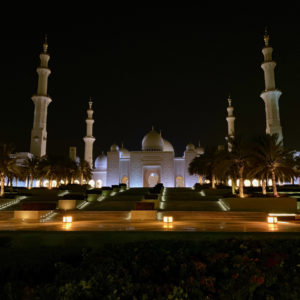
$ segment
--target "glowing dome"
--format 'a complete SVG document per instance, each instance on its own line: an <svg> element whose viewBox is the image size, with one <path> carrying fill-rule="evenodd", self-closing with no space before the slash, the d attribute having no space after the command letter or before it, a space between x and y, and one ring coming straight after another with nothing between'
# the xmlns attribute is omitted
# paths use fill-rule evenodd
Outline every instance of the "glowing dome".
<svg viewBox="0 0 300 300"><path fill-rule="evenodd" d="M130 158L130 153L126 148L122 147L122 149L121 147L119 151L120 155L120 158Z"/></svg>
<svg viewBox="0 0 300 300"><path fill-rule="evenodd" d="M119 149L118 145L114 144L113 144L110 149L112 152L119 151Z"/></svg>
<svg viewBox="0 0 300 300"><path fill-rule="evenodd" d="M198 147L197 146L195 150L198 155L200 155L204 154L204 148L199 146Z"/></svg>
<svg viewBox="0 0 300 300"><path fill-rule="evenodd" d="M174 152L174 149L171 143L168 141L164 139L163 140L164 144L163 149L163 151L172 152Z"/></svg>
<svg viewBox="0 0 300 300"><path fill-rule="evenodd" d="M107 157L104 155L100 155L96 158L95 163L95 169L104 170L108 169L107 168Z"/></svg>
<svg viewBox="0 0 300 300"><path fill-rule="evenodd" d="M163 139L159 133L157 133L153 128L150 132L145 135L142 141L142 150L145 151L163 151L164 146L164 142Z"/></svg>
<svg viewBox="0 0 300 300"><path fill-rule="evenodd" d="M195 151L195 147L194 144L190 143L186 146L186 151Z"/></svg>

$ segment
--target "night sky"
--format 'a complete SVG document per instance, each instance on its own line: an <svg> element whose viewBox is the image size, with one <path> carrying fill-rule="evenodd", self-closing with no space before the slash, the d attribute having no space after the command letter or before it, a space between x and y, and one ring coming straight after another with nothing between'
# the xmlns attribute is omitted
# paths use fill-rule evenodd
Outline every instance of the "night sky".
<svg viewBox="0 0 300 300"><path fill-rule="evenodd" d="M12 8L2 12L1 24L1 63L0 67L1 95L0 141L14 142L17 151L29 151L34 107L31 97L37 90L37 68L40 62L39 58L45 32L48 36L51 74L49 78L48 92L53 100L48 109L48 132L47 153L67 154L69 146L77 146L79 156L83 155L84 143L82 139L86 132L85 120L89 97L94 100L94 135L96 139L94 146L94 158L103 151L108 151L112 143L122 144L129 150L140 150L143 136L154 126L168 140L173 144L177 156L181 156L187 143L200 141L202 146L224 144L227 131L226 112L228 94L232 96L236 119L236 132L249 136L265 133L265 119L264 102L259 96L264 87L263 70L261 69L264 27L268 26L270 34L270 43L274 49L273 58L277 63L276 72L276 85L283 93L279 101L285 146L300 150L300 96L300 21L298 8L292 6L289 10L274 6L273 11L260 7L239 7L231 8L199 6L121 6L114 3L105 6L84 8L61 9L38 6L35 11L23 12L20 7L17 13Z"/></svg>

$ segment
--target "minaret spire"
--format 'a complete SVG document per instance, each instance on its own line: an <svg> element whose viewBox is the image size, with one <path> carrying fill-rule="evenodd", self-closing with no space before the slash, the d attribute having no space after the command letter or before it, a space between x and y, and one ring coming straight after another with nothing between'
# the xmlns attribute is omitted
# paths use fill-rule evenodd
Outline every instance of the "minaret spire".
<svg viewBox="0 0 300 300"><path fill-rule="evenodd" d="M230 153L232 149L232 145L231 140L233 140L235 135L235 129L234 125L235 117L233 113L234 109L234 108L232 105L232 100L230 95L229 93L228 101L228 105L227 109L228 115L226 119L228 124L228 134L226 138L228 146L228 150Z"/></svg>
<svg viewBox="0 0 300 300"><path fill-rule="evenodd" d="M46 154L47 130L46 132L47 118L47 111L49 103L53 100L47 94L48 81L48 77L51 72L48 67L48 63L50 56L47 52L48 46L47 39L46 37L43 47L43 51L40 55L40 65L36 70L38 74L38 82L37 93L30 98L33 100L35 108L34 109L34 117L33 128L31 132L31 139L30 152L36 156L41 157Z"/></svg>
<svg viewBox="0 0 300 300"><path fill-rule="evenodd" d="M95 140L95 139L93 136L93 125L94 121L93 116L94 111L92 109L92 105L93 103L91 97L88 103L89 105L89 109L88 107L87 114L88 116L86 120L86 135L83 139L85 143L85 149L84 156L84 160L88 162L91 168L93 167L93 144Z"/></svg>
<svg viewBox="0 0 300 300"><path fill-rule="evenodd" d="M264 72L265 86L265 90L261 93L260 97L264 100L265 104L266 120L266 133L271 135L274 134L278 134L278 140L281 141L283 140L282 129L280 122L279 107L279 99L282 93L280 90L276 89L275 84L275 77L274 70L276 66L276 62L272 60L272 55L273 49L270 45L269 40L270 39L267 30L265 30L264 41L266 46L261 50L264 56L264 60L261 66Z"/></svg>
<svg viewBox="0 0 300 300"><path fill-rule="evenodd" d="M269 47L269 35L267 29L267 27L265 27L265 32L264 37L265 47Z"/></svg>
<svg viewBox="0 0 300 300"><path fill-rule="evenodd" d="M46 53L47 53L48 45L47 40L48 38L46 33L45 35L45 39L43 45L43 52Z"/></svg>

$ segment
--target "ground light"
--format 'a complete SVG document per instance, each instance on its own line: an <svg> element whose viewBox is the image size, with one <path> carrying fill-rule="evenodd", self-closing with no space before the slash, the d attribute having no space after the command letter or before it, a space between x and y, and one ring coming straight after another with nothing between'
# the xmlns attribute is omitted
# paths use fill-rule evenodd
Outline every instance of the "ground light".
<svg viewBox="0 0 300 300"><path fill-rule="evenodd" d="M277 216L271 216L269 214L267 218L268 224L277 224L278 223L278 219Z"/></svg>
<svg viewBox="0 0 300 300"><path fill-rule="evenodd" d="M63 223L72 223L72 216L63 216Z"/></svg>
<svg viewBox="0 0 300 300"><path fill-rule="evenodd" d="M163 218L163 222L166 223L172 223L173 221L173 216L164 216Z"/></svg>
<svg viewBox="0 0 300 300"><path fill-rule="evenodd" d="M72 216L63 216L63 228L67 230L71 228L73 219Z"/></svg>
<svg viewBox="0 0 300 300"><path fill-rule="evenodd" d="M163 228L165 228L169 229L173 228L173 220L174 222L173 216L164 216L163 219Z"/></svg>

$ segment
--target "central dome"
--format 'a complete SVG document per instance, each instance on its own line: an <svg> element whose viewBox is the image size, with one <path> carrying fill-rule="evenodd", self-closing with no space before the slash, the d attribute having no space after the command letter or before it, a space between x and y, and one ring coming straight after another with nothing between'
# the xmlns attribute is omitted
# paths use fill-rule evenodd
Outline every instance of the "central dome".
<svg viewBox="0 0 300 300"><path fill-rule="evenodd" d="M95 163L95 169L102 170L106 170L107 168L107 157L103 154L101 155L100 155L96 158Z"/></svg>
<svg viewBox="0 0 300 300"><path fill-rule="evenodd" d="M145 151L163 151L164 146L164 142L163 139L160 134L155 131L153 127L152 130L144 136L143 140L142 141L142 150Z"/></svg>

